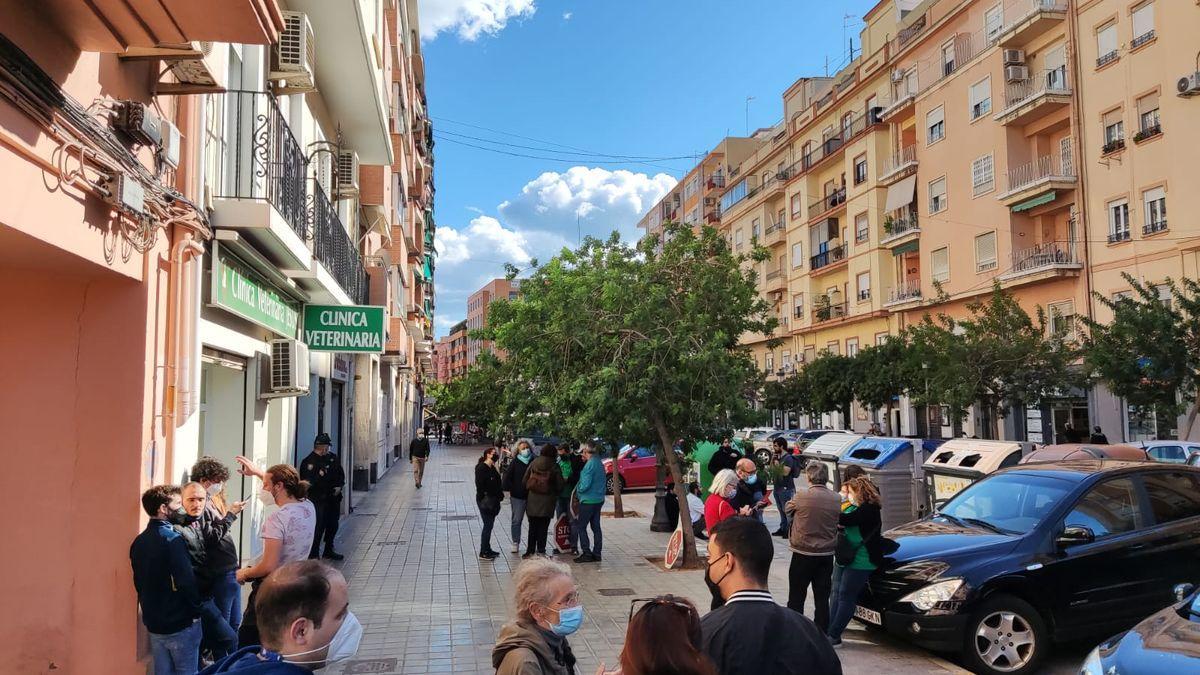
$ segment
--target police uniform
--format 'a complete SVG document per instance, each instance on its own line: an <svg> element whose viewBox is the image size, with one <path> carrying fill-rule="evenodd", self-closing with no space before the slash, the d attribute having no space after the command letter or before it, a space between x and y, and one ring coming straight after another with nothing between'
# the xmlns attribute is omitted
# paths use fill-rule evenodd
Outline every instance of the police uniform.
<svg viewBox="0 0 1200 675"><path fill-rule="evenodd" d="M299 468L300 479L310 482L308 497L316 509L316 525L310 557L315 559L320 553L321 541L324 540L324 557L338 559L342 558L334 549L334 539L338 530L342 493L345 483L345 475L338 456L330 450L321 456L315 450L304 459ZM322 433L314 440L314 445L331 445L331 440L328 434Z"/></svg>

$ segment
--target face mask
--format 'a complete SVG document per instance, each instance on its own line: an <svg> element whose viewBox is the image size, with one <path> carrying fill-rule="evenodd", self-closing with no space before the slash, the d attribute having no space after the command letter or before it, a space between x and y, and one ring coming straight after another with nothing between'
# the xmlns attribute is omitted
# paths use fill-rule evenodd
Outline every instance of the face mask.
<svg viewBox="0 0 1200 675"><path fill-rule="evenodd" d="M197 520L197 517L191 516L181 507L168 514L167 520L173 524L178 525L188 525Z"/></svg>
<svg viewBox="0 0 1200 675"><path fill-rule="evenodd" d="M737 490L736 486L730 486L726 488L723 496L727 499L731 499L737 494Z"/></svg>
<svg viewBox="0 0 1200 675"><path fill-rule="evenodd" d="M275 500L273 494L270 490L264 488L260 490L258 497L264 506L271 506L275 505Z"/></svg>
<svg viewBox="0 0 1200 675"><path fill-rule="evenodd" d="M524 449L519 452L518 457L523 463L528 463L530 460L531 453L528 449Z"/></svg>
<svg viewBox="0 0 1200 675"><path fill-rule="evenodd" d="M352 612L347 612L345 619L327 646L328 650L325 659L320 661L308 660L298 660L292 657L302 656L322 650L321 648L290 654L280 654L281 658L291 663L299 664L332 663L350 658L357 653L363 633L363 629L360 623Z"/></svg>
<svg viewBox="0 0 1200 675"><path fill-rule="evenodd" d="M558 610L559 618L559 623L550 625L551 631L557 635L562 636L567 636L577 631L580 627L584 617L584 613L582 605L578 605L573 607Z"/></svg>
<svg viewBox="0 0 1200 675"><path fill-rule="evenodd" d="M223 489L223 483L217 482L209 485L206 489L207 494L211 497L220 494Z"/></svg>
<svg viewBox="0 0 1200 675"><path fill-rule="evenodd" d="M718 559L707 564L705 574L706 580L715 587L732 571L728 570L720 579L713 579L711 575L711 567L729 554L724 554L718 558Z"/></svg>
<svg viewBox="0 0 1200 675"><path fill-rule="evenodd" d="M748 485L752 485L756 483L758 478L756 474L751 474L744 480Z"/></svg>

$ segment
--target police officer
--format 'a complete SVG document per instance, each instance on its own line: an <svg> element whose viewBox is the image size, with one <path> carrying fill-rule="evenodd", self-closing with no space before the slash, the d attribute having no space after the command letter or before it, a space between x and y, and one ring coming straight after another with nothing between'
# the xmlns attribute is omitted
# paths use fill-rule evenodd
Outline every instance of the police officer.
<svg viewBox="0 0 1200 675"><path fill-rule="evenodd" d="M324 550L323 557L334 560L341 560L345 557L334 550L334 539L338 529L341 503L345 481L344 471L336 454L330 452L331 438L327 433L322 432L317 435L314 441L314 450L302 461L299 471L301 479L310 482L308 497L315 505L317 522L309 558L318 558L322 539L324 539Z"/></svg>

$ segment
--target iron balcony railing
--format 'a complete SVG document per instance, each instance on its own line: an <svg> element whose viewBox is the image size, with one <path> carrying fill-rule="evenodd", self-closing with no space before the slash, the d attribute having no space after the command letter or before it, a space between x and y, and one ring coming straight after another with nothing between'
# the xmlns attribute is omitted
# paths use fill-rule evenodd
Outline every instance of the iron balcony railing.
<svg viewBox="0 0 1200 675"><path fill-rule="evenodd" d="M312 205L312 223L314 231L314 255L325 267L351 299L354 303L363 304L367 301L367 277L361 256L341 221L336 210L319 186L314 186L311 199Z"/></svg>
<svg viewBox="0 0 1200 675"><path fill-rule="evenodd" d="M1112 231L1108 234L1107 241L1110 244L1122 242L1130 240L1131 236L1130 231L1127 227L1119 230Z"/></svg>
<svg viewBox="0 0 1200 675"><path fill-rule="evenodd" d="M832 320L842 318L848 315L849 302L843 302L841 303L832 303L819 306L814 309L812 319L813 323L819 323Z"/></svg>
<svg viewBox="0 0 1200 675"><path fill-rule="evenodd" d="M1155 38L1155 30L1152 29L1134 38L1130 44L1130 49L1136 49L1141 46L1150 42Z"/></svg>
<svg viewBox="0 0 1200 675"><path fill-rule="evenodd" d="M846 259L847 246L843 244L839 246L817 254L810 258L810 270L816 270Z"/></svg>
<svg viewBox="0 0 1200 675"><path fill-rule="evenodd" d="M308 238L306 206L306 156L271 94L263 92L232 90L210 96L211 113L224 127L224 132L211 141L210 167L216 174L213 197L267 201L278 211L291 229L303 238Z"/></svg>
<svg viewBox="0 0 1200 675"><path fill-rule="evenodd" d="M886 216L882 226L884 232L880 243L885 243L889 240L903 236L911 232L919 230L918 214L915 209L904 208L896 211Z"/></svg>
<svg viewBox="0 0 1200 675"><path fill-rule="evenodd" d="M1040 157L1032 161L1014 168L1007 172L1007 189L1009 193L1048 178L1057 178L1072 179L1076 177L1075 169L1073 165L1073 149L1072 142L1068 141L1065 145L1060 146L1060 152Z"/></svg>
<svg viewBox="0 0 1200 675"><path fill-rule="evenodd" d="M921 284L919 278L915 278L899 282L897 286L889 289L887 302L888 304L905 302L922 298Z"/></svg>
<svg viewBox="0 0 1200 675"><path fill-rule="evenodd" d="M1076 254L1075 241L1050 241L1012 252L1012 273L1022 273L1053 266L1078 264L1079 260Z"/></svg>
<svg viewBox="0 0 1200 675"><path fill-rule="evenodd" d="M1164 218L1147 223L1143 227L1143 234L1148 235L1158 233L1166 230L1168 226L1168 221Z"/></svg>
<svg viewBox="0 0 1200 675"><path fill-rule="evenodd" d="M810 219L835 208L845 203L846 199L846 187L839 187L813 204L809 206L808 213Z"/></svg>
<svg viewBox="0 0 1200 675"><path fill-rule="evenodd" d="M1026 81L1010 83L1005 86L1005 106L1007 110L1043 95L1067 95L1071 93L1066 67L1062 67L1046 70Z"/></svg>
<svg viewBox="0 0 1200 675"><path fill-rule="evenodd" d="M886 176L906 167L917 163L916 152L916 144L912 144L904 147L889 157L885 157L882 163L880 176Z"/></svg>

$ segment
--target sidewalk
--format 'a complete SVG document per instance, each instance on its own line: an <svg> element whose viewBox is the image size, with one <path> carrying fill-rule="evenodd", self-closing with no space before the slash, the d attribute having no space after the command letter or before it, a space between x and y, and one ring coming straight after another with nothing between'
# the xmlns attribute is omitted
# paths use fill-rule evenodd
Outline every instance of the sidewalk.
<svg viewBox="0 0 1200 675"><path fill-rule="evenodd" d="M491 673L490 653L497 631L511 617L511 576L521 559L510 553L510 517L506 501L496 523L492 546L503 553L496 561L478 560L477 551L481 523L474 501L474 466L482 448L435 445L421 490L414 489L408 460L399 460L343 523L338 548L348 556L341 566L350 584L350 605L366 629L357 657L328 669L333 673ZM639 492L624 496L625 508L639 511L640 518L604 519L604 562L573 566L585 611L585 625L570 640L581 674L592 675L600 661L615 669L623 643L631 599L673 592L690 598L706 613L709 597L702 570L665 572L646 561L646 556L662 556L669 534L649 532L653 493ZM961 673L965 671L920 650L866 631L852 622L839 653L845 673ZM769 584L778 601L786 602L789 553L780 538ZM769 527L777 523L774 512L766 513Z"/></svg>

